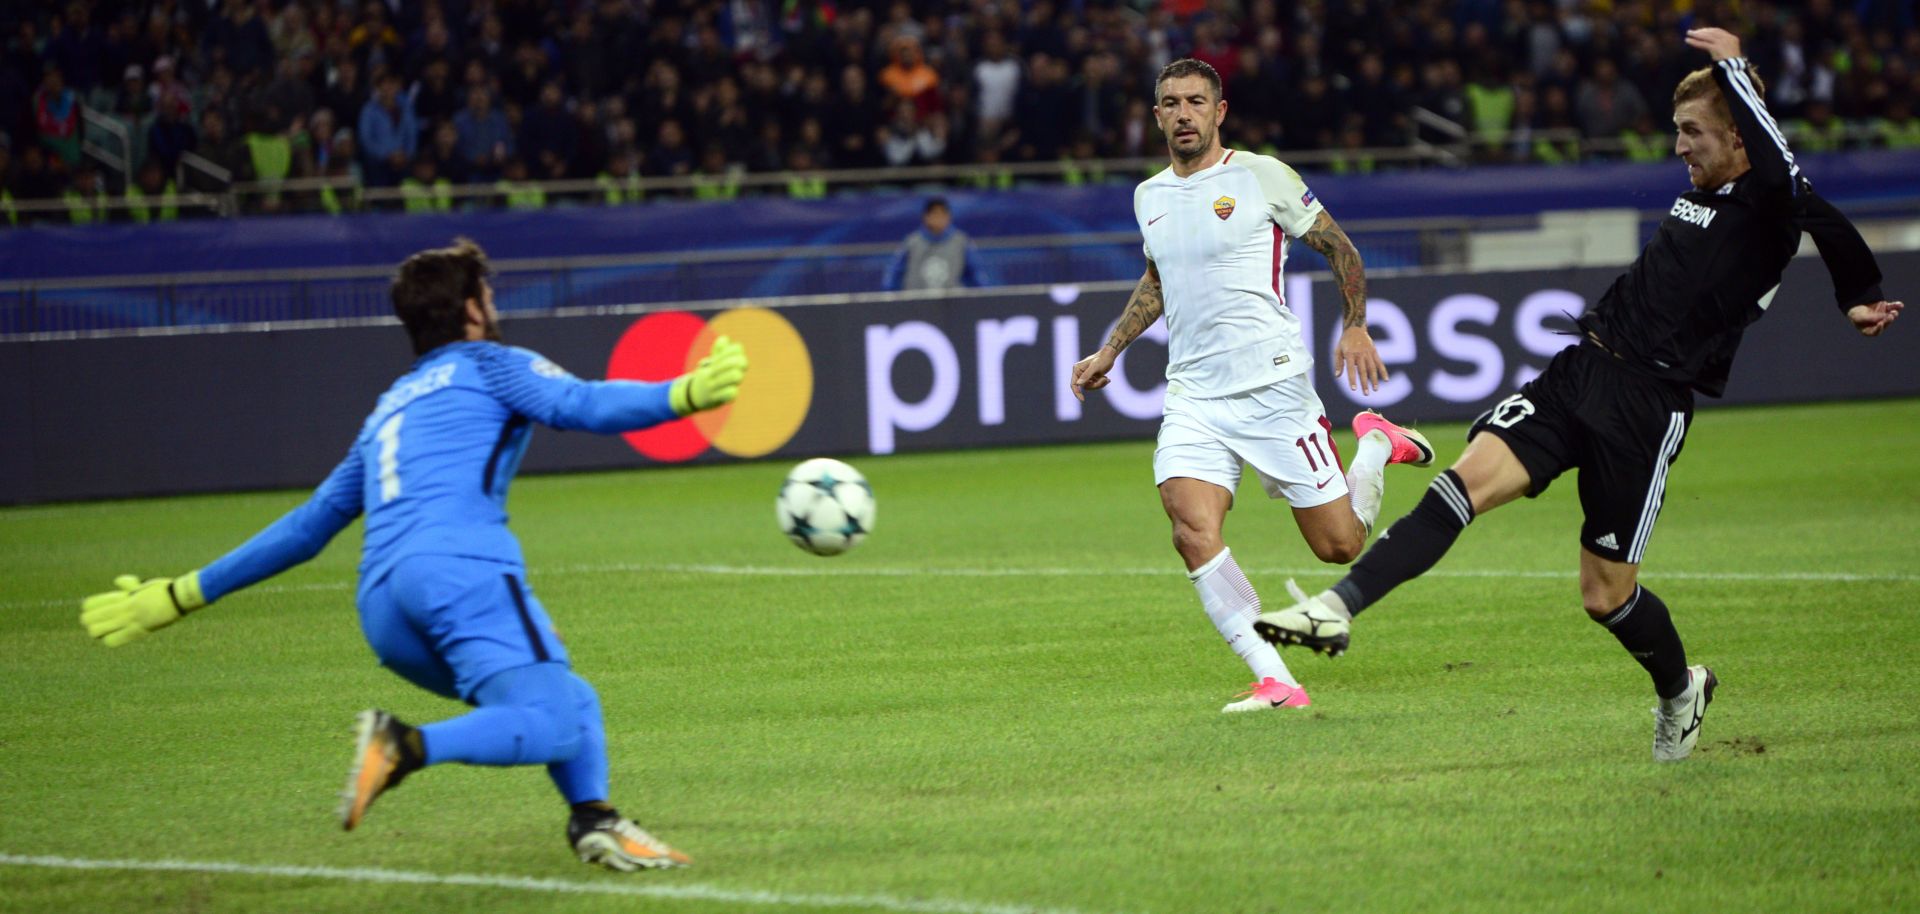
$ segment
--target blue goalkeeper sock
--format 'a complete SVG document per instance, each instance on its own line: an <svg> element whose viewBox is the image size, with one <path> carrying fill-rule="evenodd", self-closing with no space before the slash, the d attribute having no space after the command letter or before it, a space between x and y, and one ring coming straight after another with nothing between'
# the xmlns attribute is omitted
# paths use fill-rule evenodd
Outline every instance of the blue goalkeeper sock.
<svg viewBox="0 0 1920 914"><path fill-rule="evenodd" d="M563 663L547 662L511 669L490 677L474 693L475 710L459 717L420 727L428 765L450 762L499 766L561 763L576 759L583 745L579 698L572 682L577 680Z"/></svg>
<svg viewBox="0 0 1920 914"><path fill-rule="evenodd" d="M595 689L577 674L569 672L577 703L580 738L579 751L572 760L548 764L548 774L568 803L576 806L606 800L609 795L609 767L601 708Z"/></svg>

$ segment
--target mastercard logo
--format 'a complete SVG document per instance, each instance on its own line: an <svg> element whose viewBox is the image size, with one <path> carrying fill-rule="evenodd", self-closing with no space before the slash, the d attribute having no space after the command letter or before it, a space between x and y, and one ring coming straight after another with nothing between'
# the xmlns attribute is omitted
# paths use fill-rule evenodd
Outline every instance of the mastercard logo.
<svg viewBox="0 0 1920 914"><path fill-rule="evenodd" d="M734 403L621 437L636 451L652 460L672 463L694 459L711 449L739 458L761 457L782 447L796 434L807 416L813 394L813 368L809 351L797 330L780 314L762 307L726 310L706 319L685 311L656 312L639 317L624 332L611 353L606 378L657 382L671 379L692 370L720 335L727 336L743 345L751 366Z"/></svg>

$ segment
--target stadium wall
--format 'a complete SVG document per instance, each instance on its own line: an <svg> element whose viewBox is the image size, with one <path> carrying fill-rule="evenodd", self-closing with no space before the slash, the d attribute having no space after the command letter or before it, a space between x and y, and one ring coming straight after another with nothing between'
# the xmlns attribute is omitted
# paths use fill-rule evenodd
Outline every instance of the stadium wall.
<svg viewBox="0 0 1920 914"><path fill-rule="evenodd" d="M743 338L755 360L752 395L730 410L625 438L541 431L525 462L526 471L579 470L816 454L850 455L1049 442L1151 438L1157 427L1165 366L1164 325L1157 325L1124 356L1113 385L1078 404L1065 389L1070 365L1103 340L1130 290L1111 284L991 290L951 297L879 297L811 304L739 302L685 310L512 319L504 334L583 376L669 377L720 332ZM403 332L389 321L345 326L208 333L176 333L0 343L0 384L14 395L0 399L0 504L313 485L338 461L378 395L412 360ZM1572 338L1559 334L1618 274L1613 269L1574 270L1406 275L1375 279L1369 313L1376 341L1394 376L1383 392L1362 400L1334 381L1324 361L1312 373L1329 413L1339 422L1366 405L1389 410L1400 421L1470 419L1539 371ZM1725 404L1920 395L1920 336L1900 325L1879 341L1861 339L1833 307L1830 282L1816 259L1795 262L1766 318L1748 333ZM1327 361L1339 326L1337 291L1324 276L1289 276L1286 295ZM1885 256L1888 292L1920 288L1920 252Z"/></svg>
<svg viewBox="0 0 1920 914"><path fill-rule="evenodd" d="M553 259L703 250L898 242L918 225L925 193L850 193L812 202L769 197L714 203L664 199L631 207L565 207L534 211L290 216L195 220L147 225L69 226L37 225L0 234L0 276L10 283L39 279L233 271L390 266L418 249L443 245L454 235L470 235L496 259ZM1544 211L1606 208L1665 209L1685 186L1683 169L1671 162L1656 164L1608 163L1558 167L1518 166L1396 172L1359 176L1308 175L1318 198L1341 220L1530 215ZM1130 206L1133 177L1112 183L1073 187L1027 187L991 192L944 191L954 204L955 225L978 237L1137 231ZM1808 154L1799 160L1825 197L1842 203L1908 198L1920 191L1920 151ZM762 288L746 295L792 294L780 288Z"/></svg>

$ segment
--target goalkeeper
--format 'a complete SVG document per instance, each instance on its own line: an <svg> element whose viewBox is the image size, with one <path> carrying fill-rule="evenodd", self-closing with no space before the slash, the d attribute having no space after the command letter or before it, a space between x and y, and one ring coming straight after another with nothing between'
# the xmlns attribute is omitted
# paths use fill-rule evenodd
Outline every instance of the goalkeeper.
<svg viewBox="0 0 1920 914"><path fill-rule="evenodd" d="M608 803L608 765L600 705L593 687L576 675L543 607L527 587L520 545L506 526L505 499L535 424L607 434L642 429L733 401L748 364L741 347L723 336L692 372L670 382L580 381L533 352L501 345L485 254L464 238L451 247L415 253L401 265L391 290L395 308L419 357L380 399L344 458L308 500L227 556L173 580L120 577L117 590L86 599L81 618L90 635L119 647L204 606L309 559L359 514L367 515L357 600L361 628L381 663L418 686L474 706L467 714L415 728L380 710L363 711L357 718L357 745L339 814L345 829L355 828L375 798L421 767L448 762L499 766L543 764L571 808L567 837L580 860L624 871L686 864L689 858L647 834Z"/></svg>

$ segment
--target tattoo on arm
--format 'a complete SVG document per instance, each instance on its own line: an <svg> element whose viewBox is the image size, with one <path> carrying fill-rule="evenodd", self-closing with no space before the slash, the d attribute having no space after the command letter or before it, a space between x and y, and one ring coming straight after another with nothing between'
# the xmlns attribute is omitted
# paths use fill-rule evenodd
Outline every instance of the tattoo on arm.
<svg viewBox="0 0 1920 914"><path fill-rule="evenodd" d="M1164 311L1164 302L1161 283L1156 269L1150 265L1137 285L1106 345L1120 352L1158 319Z"/></svg>
<svg viewBox="0 0 1920 914"><path fill-rule="evenodd" d="M1322 211L1311 229L1299 238L1302 242L1322 255L1327 261L1341 291L1343 311L1343 328L1366 327L1366 281L1361 257L1352 242L1327 212Z"/></svg>

